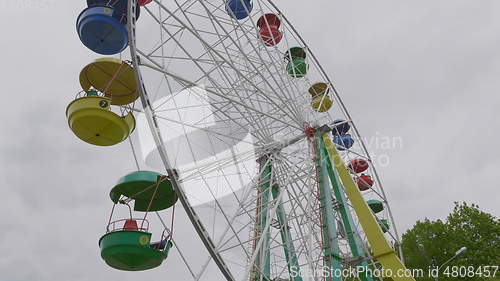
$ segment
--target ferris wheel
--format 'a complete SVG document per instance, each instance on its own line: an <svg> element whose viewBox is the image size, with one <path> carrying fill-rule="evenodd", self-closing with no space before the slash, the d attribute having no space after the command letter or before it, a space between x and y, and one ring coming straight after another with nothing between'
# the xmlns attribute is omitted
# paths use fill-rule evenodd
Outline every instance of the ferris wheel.
<svg viewBox="0 0 500 281"><path fill-rule="evenodd" d="M124 175L109 192L112 208L106 230L99 242L102 257L108 265L119 270L140 271L162 266L175 271L176 280L248 280L252 281L291 280L383 280L384 276L372 273L378 270L390 274L405 270L399 248L399 240L387 198L370 156L355 125L332 82L310 49L285 16L271 0L87 0L87 7L78 17L77 30L83 45L103 56L83 68L79 79L82 89L66 110L70 127L77 137L92 145L109 146L129 140L138 171L124 171ZM195 231L179 233L173 231L179 220L189 220ZM353 279L339 273L352 267L365 268ZM392 280L415 280L411 277L391 275ZM133 142L131 136L135 131L139 142ZM178 204L184 211L174 212ZM117 215L119 207L126 211Z"/></svg>

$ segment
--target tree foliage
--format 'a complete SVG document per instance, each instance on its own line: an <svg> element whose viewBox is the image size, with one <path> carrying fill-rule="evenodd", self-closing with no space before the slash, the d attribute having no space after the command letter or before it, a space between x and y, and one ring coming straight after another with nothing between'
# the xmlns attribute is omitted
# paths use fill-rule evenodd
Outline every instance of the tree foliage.
<svg viewBox="0 0 500 281"><path fill-rule="evenodd" d="M469 205L465 202L461 204L455 202L454 208L451 214L447 217L446 221L439 220L433 221L426 219L423 221L417 221L415 225L403 235L402 243L402 247L407 267L414 269L419 268L427 272L429 268L439 266L455 255L455 252L462 247L467 247L467 251L455 259L447 265L448 267L457 266L472 266L476 269L483 266L487 266L500 265L500 220L490 214L481 211L476 204ZM445 276L441 273L439 279L444 281L449 280L487 280L477 275L473 277L465 278L461 277L455 278ZM434 280L434 278L426 276L417 280Z"/></svg>

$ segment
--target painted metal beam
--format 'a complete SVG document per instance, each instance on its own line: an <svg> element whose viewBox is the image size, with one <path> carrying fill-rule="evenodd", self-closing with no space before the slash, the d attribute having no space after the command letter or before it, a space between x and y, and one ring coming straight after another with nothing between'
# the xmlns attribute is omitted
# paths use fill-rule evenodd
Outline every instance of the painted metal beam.
<svg viewBox="0 0 500 281"><path fill-rule="evenodd" d="M323 156L326 160L326 166L335 197L337 201L337 207L339 211L353 257L359 257L363 259L369 255L365 251L357 229L351 214L347 208L347 200L344 189L339 180L337 174L332 167L332 163L325 146L323 139L320 139ZM374 281L368 274L366 274L367 270L360 272L359 277L362 281ZM364 261L358 265L363 267L368 268L368 262Z"/></svg>
<svg viewBox="0 0 500 281"><path fill-rule="evenodd" d="M316 164L317 178L319 193L321 220L322 227L324 259L325 267L322 271L324 275L324 280L329 281L342 281L342 278L339 273L342 269L342 258L340 255L340 251L336 226L336 221L333 212L334 208L333 199L330 186L328 182L328 178L326 164L326 159L322 157L320 142L320 137L316 137L314 140L314 144L316 155Z"/></svg>
<svg viewBox="0 0 500 281"><path fill-rule="evenodd" d="M289 274L292 281L303 281L302 276L298 259L293 242L290 231L288 223L286 216L285 210L281 202L277 202L278 206L277 207L276 214L280 227L280 233L283 245L284 252L287 263ZM272 186L272 194L274 200L278 200L279 196L281 192L280 187L277 183Z"/></svg>
<svg viewBox="0 0 500 281"><path fill-rule="evenodd" d="M270 200L271 189L272 171L272 161L267 162L267 157L260 159L261 169L264 169L260 181L258 188L257 213L257 219L255 227L255 241L256 241L263 237L263 242L260 249L255 248L254 251L259 251L255 262L251 278L252 281L269 281L271 272L270 255L270 227L265 232L265 227L267 223ZM263 163L267 163L268 164L262 167Z"/></svg>
<svg viewBox="0 0 500 281"><path fill-rule="evenodd" d="M393 275L392 278L395 281L415 281L414 277L409 277L405 276L408 271L399 258L394 250L386 239L374 215L362 195L350 174L327 132L322 137L329 156L333 164L339 175L348 197L355 211L359 221L365 233L374 257L383 267L387 271L391 271Z"/></svg>

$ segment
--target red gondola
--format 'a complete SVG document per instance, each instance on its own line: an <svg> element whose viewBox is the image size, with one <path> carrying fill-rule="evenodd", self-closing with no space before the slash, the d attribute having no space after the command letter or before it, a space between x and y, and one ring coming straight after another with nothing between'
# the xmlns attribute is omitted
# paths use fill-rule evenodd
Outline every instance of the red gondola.
<svg viewBox="0 0 500 281"><path fill-rule="evenodd" d="M266 46L274 46L281 42L283 35L279 29L281 24L281 21L277 15L269 13L264 15L260 17L257 23L258 28L260 29L259 33L262 40Z"/></svg>
<svg viewBox="0 0 500 281"><path fill-rule="evenodd" d="M349 170L353 173L361 173L367 170L369 166L369 162L363 159L353 159L355 160L351 160L348 166Z"/></svg>
<svg viewBox="0 0 500 281"><path fill-rule="evenodd" d="M370 175L363 175L359 177L358 176L356 180L359 190L361 191L365 191L369 189L373 186L374 182Z"/></svg>

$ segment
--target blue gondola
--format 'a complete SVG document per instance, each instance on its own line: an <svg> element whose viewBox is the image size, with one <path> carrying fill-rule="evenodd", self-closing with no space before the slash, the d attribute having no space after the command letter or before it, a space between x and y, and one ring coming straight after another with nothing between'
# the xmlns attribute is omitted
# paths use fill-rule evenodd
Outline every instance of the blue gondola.
<svg viewBox="0 0 500 281"><path fill-rule="evenodd" d="M344 120L335 120L334 123L332 131L332 133L334 136L338 135L347 134L350 129L350 126L348 122Z"/></svg>
<svg viewBox="0 0 500 281"><path fill-rule="evenodd" d="M340 135L335 135L333 139L334 143L337 145L337 149L341 151L343 151L347 149L349 149L353 146L355 141L354 140L350 134L344 134Z"/></svg>
<svg viewBox="0 0 500 281"><path fill-rule="evenodd" d="M253 1L251 0L227 0L226 3L226 10L230 16L236 19L240 20L245 18L248 17L251 12L253 8Z"/></svg>
<svg viewBox="0 0 500 281"><path fill-rule="evenodd" d="M128 45L128 30L124 25L113 16L114 12L114 8L107 6L91 6L84 10L79 16L77 20L77 32L82 43L91 50L99 54L106 55L111 55L119 53L125 49Z"/></svg>

